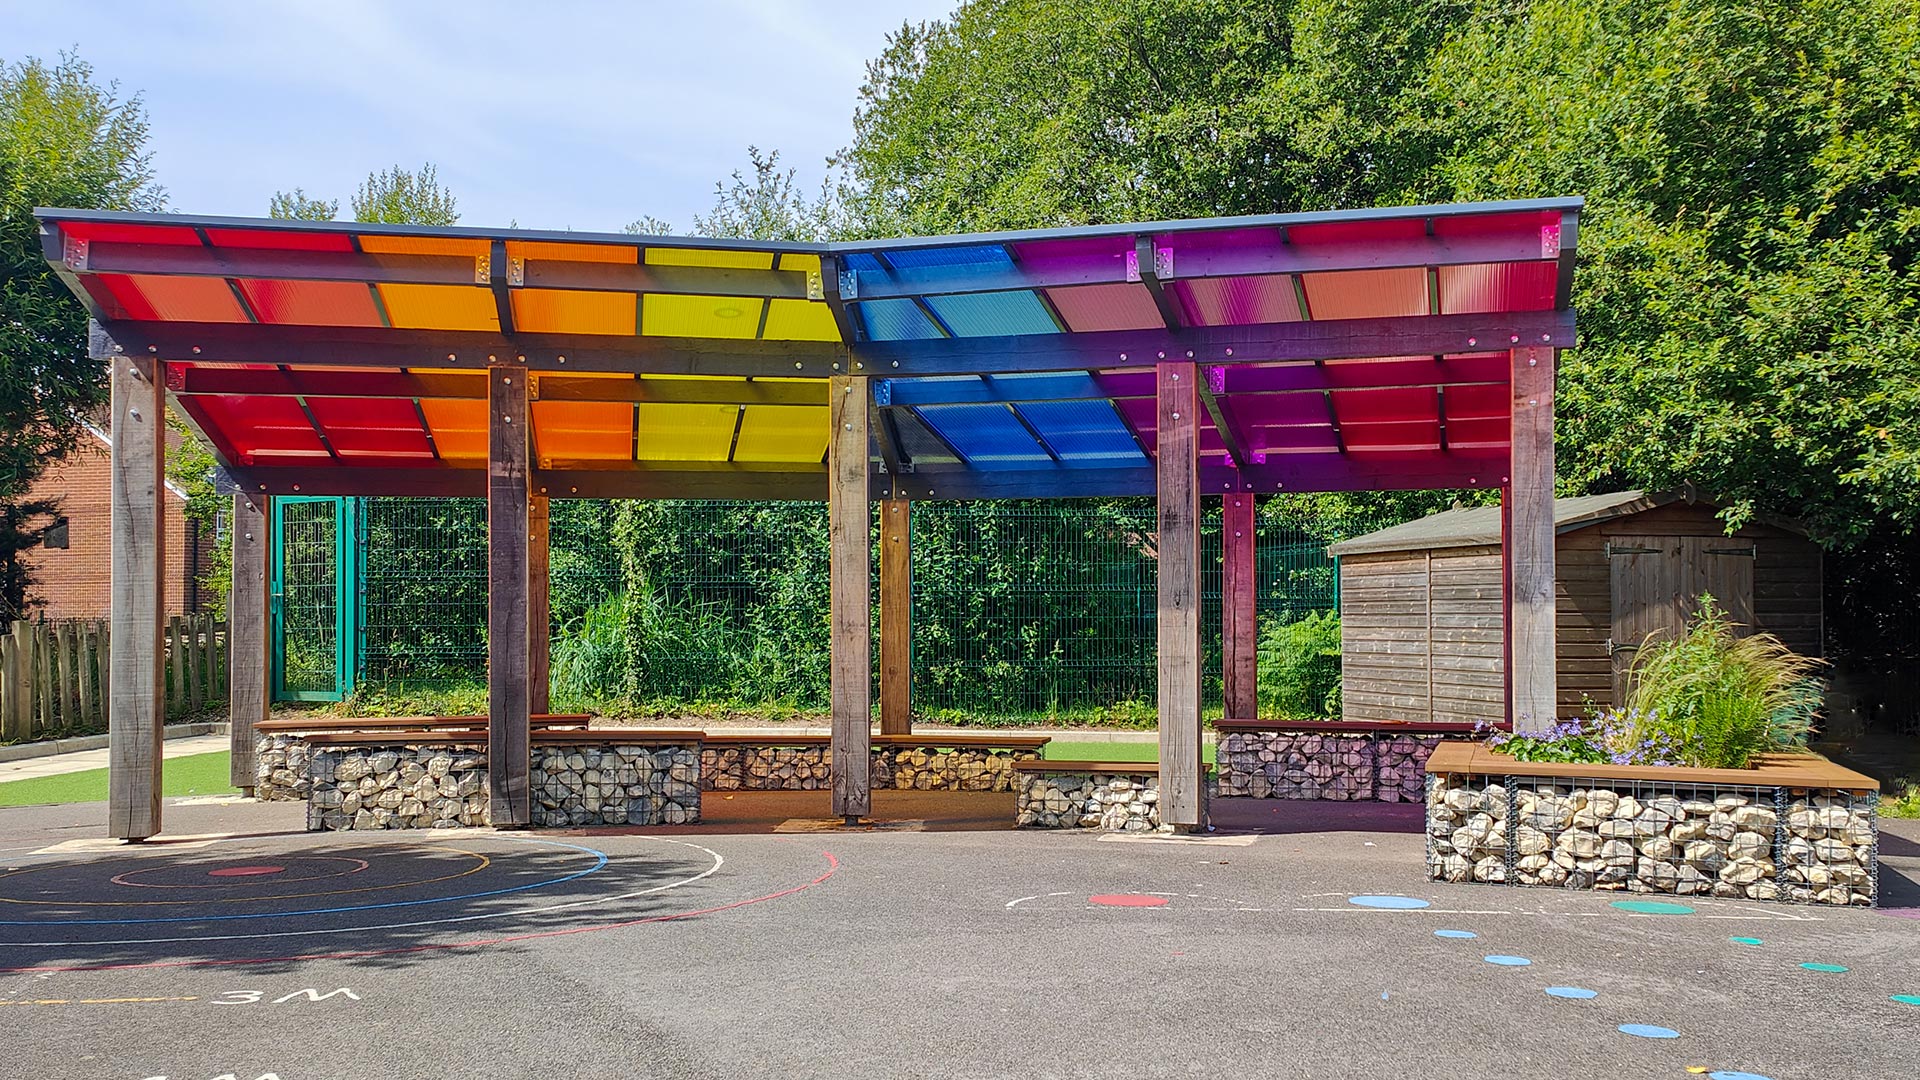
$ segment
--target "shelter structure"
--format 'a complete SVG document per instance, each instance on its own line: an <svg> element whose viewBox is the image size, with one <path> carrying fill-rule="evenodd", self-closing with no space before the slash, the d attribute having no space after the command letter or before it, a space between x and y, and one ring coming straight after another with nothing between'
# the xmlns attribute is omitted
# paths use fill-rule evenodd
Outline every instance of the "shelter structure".
<svg viewBox="0 0 1920 1080"><path fill-rule="evenodd" d="M1226 509L1228 714L1253 714L1253 496L1267 492L1480 487L1502 490L1511 718L1522 729L1550 723L1554 709L1553 405L1555 357L1575 341L1570 292L1580 202L1577 198L1148 223L830 245L38 210L46 258L94 316L93 353L111 368L113 407L112 835L138 839L159 831L162 429L169 404L210 442L235 490L235 574L231 616L236 783L251 781L252 725L266 712L266 526L276 494L486 495L490 570L488 784L495 825L529 823L530 715L546 711L545 602L545 508L551 497L814 499L831 508L832 810L850 818L869 813L871 513L882 512L882 731L906 725L908 596L904 578L911 503L926 500L1155 495L1158 501L1158 689L1161 819L1191 829L1206 820L1201 743L1200 498L1221 497Z"/></svg>
<svg viewBox="0 0 1920 1080"><path fill-rule="evenodd" d="M1630 665L1649 635L1677 635L1707 593L1741 627L1773 633L1802 655L1822 654L1822 553L1797 524L1782 520L1755 521L1728 535L1712 504L1677 493L1631 491L1555 500L1557 703L1561 715L1624 703ZM1503 703L1501 516L1497 507L1453 509L1336 543L1329 549L1340 561L1344 719L1348 721L1474 723Z"/></svg>

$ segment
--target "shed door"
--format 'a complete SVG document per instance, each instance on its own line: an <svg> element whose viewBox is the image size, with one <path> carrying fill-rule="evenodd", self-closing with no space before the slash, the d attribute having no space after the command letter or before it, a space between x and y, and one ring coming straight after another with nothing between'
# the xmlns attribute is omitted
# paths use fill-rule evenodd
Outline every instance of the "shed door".
<svg viewBox="0 0 1920 1080"><path fill-rule="evenodd" d="M1625 703L1628 669L1650 634L1665 638L1678 635L1695 612L1702 594L1710 594L1742 632L1751 632L1753 621L1753 570L1755 549L1752 543L1723 537L1625 536L1612 538L1607 547L1611 571L1612 621L1610 652L1612 657L1615 704Z"/></svg>

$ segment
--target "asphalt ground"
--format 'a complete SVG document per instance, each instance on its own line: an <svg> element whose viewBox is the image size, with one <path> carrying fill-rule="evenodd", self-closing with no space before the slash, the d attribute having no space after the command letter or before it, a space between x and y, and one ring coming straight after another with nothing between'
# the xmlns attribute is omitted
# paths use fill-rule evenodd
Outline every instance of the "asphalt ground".
<svg viewBox="0 0 1920 1080"><path fill-rule="evenodd" d="M1011 816L1007 796L927 796L880 793L878 828L835 829L820 797L759 793L709 798L709 824L690 830L306 835L302 807L184 800L166 807L168 834L140 846L101 842L102 805L0 809L0 1072L6 1078L117 1080L600 1077L1650 1077L1748 1073L1766 1078L1911 1078L1920 1075L1920 1006L1892 999L1920 993L1920 822L1884 822L1881 911L1688 899L1691 915L1637 915L1609 906L1623 895L1432 884L1423 880L1417 807L1223 800L1214 807L1221 832L1203 839L1144 840L987 828ZM1357 895L1402 895L1431 905L1403 911L1354 905ZM1632 1023L1671 1028L1677 1038L1645 1039L1617 1030ZM1594 991L1592 998L1550 997L1548 986Z"/></svg>

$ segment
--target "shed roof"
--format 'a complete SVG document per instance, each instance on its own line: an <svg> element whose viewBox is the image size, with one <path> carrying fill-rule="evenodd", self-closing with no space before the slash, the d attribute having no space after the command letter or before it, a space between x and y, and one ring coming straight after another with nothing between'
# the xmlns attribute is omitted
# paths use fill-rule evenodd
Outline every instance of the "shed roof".
<svg viewBox="0 0 1920 1080"><path fill-rule="evenodd" d="M1482 506L1451 509L1339 542L1328 548L1333 556L1462 547L1497 546L1502 542L1499 506ZM1622 492L1555 499L1554 504L1555 531L1562 533L1578 530L1606 520L1635 514L1684 498L1679 494L1650 494L1636 489Z"/></svg>
<svg viewBox="0 0 1920 1080"><path fill-rule="evenodd" d="M1145 494L1153 490L1157 433L1153 365L1167 359L1200 364L1202 490L1276 491L1493 486L1509 460L1509 347L1574 344L1571 281L1580 199L1541 199L818 244L38 209L45 256L119 348L163 362L171 400L249 490L319 494L480 494L485 484L487 363L522 362L532 375L534 456L542 490L585 496L824 498L829 375L870 375L877 489L938 498Z"/></svg>

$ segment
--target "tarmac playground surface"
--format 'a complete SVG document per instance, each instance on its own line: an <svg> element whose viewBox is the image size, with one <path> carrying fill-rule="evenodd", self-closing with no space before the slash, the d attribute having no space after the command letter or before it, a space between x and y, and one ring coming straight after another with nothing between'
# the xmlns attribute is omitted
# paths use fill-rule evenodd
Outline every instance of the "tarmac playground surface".
<svg viewBox="0 0 1920 1080"><path fill-rule="evenodd" d="M138 846L102 841L102 803L0 810L0 1073L12 1079L325 1080L404 1077L1306 1077L1913 1078L1920 1069L1920 821L1883 821L1881 909L1851 910L1684 898L1675 912L1622 910L1627 895L1425 882L1418 806L1218 800L1214 835L1187 839L1008 830L1011 795L878 792L874 827L846 830L827 818L826 793L710 793L705 825L683 829L305 834L303 805L172 799L164 836Z"/></svg>

